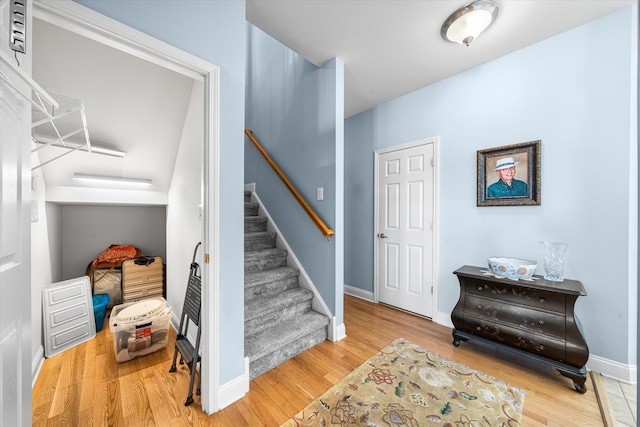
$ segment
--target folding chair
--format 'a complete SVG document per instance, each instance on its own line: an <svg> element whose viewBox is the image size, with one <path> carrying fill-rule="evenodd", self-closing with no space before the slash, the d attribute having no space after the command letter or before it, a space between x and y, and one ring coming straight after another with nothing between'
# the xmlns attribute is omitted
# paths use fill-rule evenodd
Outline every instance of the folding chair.
<svg viewBox="0 0 640 427"><path fill-rule="evenodd" d="M188 395L184 406L190 405L193 401L193 389L197 366L200 362L199 348L201 332L200 322L201 304L201 282L200 267L195 261L198 248L201 243L199 242L195 248L192 261L182 313L179 329L175 343L175 347L172 364L169 372L175 372L177 355L180 353L180 364L186 363L190 370L190 379ZM197 329L195 340L195 346L188 340L188 330L190 322L193 322ZM201 394L201 376L198 371L198 384L196 392L197 396Z"/></svg>

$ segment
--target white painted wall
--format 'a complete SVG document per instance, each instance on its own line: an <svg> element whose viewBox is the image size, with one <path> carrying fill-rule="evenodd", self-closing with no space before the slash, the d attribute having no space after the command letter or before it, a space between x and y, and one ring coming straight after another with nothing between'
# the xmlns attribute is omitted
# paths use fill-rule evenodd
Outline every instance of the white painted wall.
<svg viewBox="0 0 640 427"><path fill-rule="evenodd" d="M55 205L47 204L45 200L46 189L42 174L36 171L33 175L31 196L32 200L32 212L31 233L31 322L32 328L31 341L32 375L37 368L43 356L42 309L42 288L51 283L61 280L61 240L60 207ZM38 163L37 153L32 156L32 162Z"/></svg>
<svg viewBox="0 0 640 427"><path fill-rule="evenodd" d="M373 165L371 154L378 149L434 135L440 136L440 187L438 287L439 322L446 323L459 296L459 284L452 272L464 264L484 266L488 256L507 256L538 260L537 274L542 273L542 258L537 241L546 240L568 242L565 277L582 281L588 295L577 300L576 308L592 355L635 369L637 332L637 243L638 229L637 100L637 49L638 7L634 5L404 96L348 119L345 124L345 240L345 281L364 292L373 291ZM476 154L478 150L542 139L542 206L476 207Z"/></svg>
<svg viewBox="0 0 640 427"><path fill-rule="evenodd" d="M190 103L184 125L183 132L169 189L166 228L167 254L167 267L166 271L167 289L167 301L173 310L174 324L177 328L182 310L190 266L195 246L202 238L203 233L200 215L200 210L202 203L202 178L204 142L203 128L204 106L202 83L194 84ZM203 251L200 247L196 261L202 266Z"/></svg>

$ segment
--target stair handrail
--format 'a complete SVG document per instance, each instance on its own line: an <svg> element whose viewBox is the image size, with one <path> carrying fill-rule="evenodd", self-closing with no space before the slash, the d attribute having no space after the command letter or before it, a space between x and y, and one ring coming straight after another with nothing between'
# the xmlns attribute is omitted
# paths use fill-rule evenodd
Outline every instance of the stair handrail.
<svg viewBox="0 0 640 427"><path fill-rule="evenodd" d="M301 206L313 222L324 236L329 239L335 234L334 230L328 227L322 220L312 207L308 203L291 182L262 145L256 138L251 129L245 129L245 133L254 145L284 184Z"/></svg>

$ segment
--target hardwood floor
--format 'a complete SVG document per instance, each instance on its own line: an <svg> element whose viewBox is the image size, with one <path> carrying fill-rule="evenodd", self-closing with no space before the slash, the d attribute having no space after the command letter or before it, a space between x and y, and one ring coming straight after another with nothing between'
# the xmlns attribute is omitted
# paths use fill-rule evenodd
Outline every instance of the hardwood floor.
<svg viewBox="0 0 640 427"><path fill-rule="evenodd" d="M470 342L454 348L450 329L436 324L428 320L381 305L377 305L345 295L345 322L347 338L337 343L326 341L250 382L250 392L243 399L208 417L201 411L199 395L188 408L183 405L187 392L189 378L187 368L182 366L173 374L168 372L173 352L174 331L170 328L170 340L166 349L125 363L116 363L112 338L107 323L96 338L46 360L33 390L33 426L230 426L278 426L392 340L401 337L453 360L522 388L526 391L522 424L527 427L546 426L604 426L590 378L586 384L589 390L584 394L575 393L571 381L549 367Z"/></svg>

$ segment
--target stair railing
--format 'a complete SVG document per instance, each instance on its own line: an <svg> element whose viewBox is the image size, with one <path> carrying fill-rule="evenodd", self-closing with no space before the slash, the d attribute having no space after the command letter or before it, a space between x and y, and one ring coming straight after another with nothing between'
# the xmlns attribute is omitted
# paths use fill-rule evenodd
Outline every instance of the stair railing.
<svg viewBox="0 0 640 427"><path fill-rule="evenodd" d="M255 137L250 129L245 129L245 133L254 145L284 184L296 200L325 237L329 239L335 234L333 229L331 229L327 226L299 192L272 158L261 144Z"/></svg>

